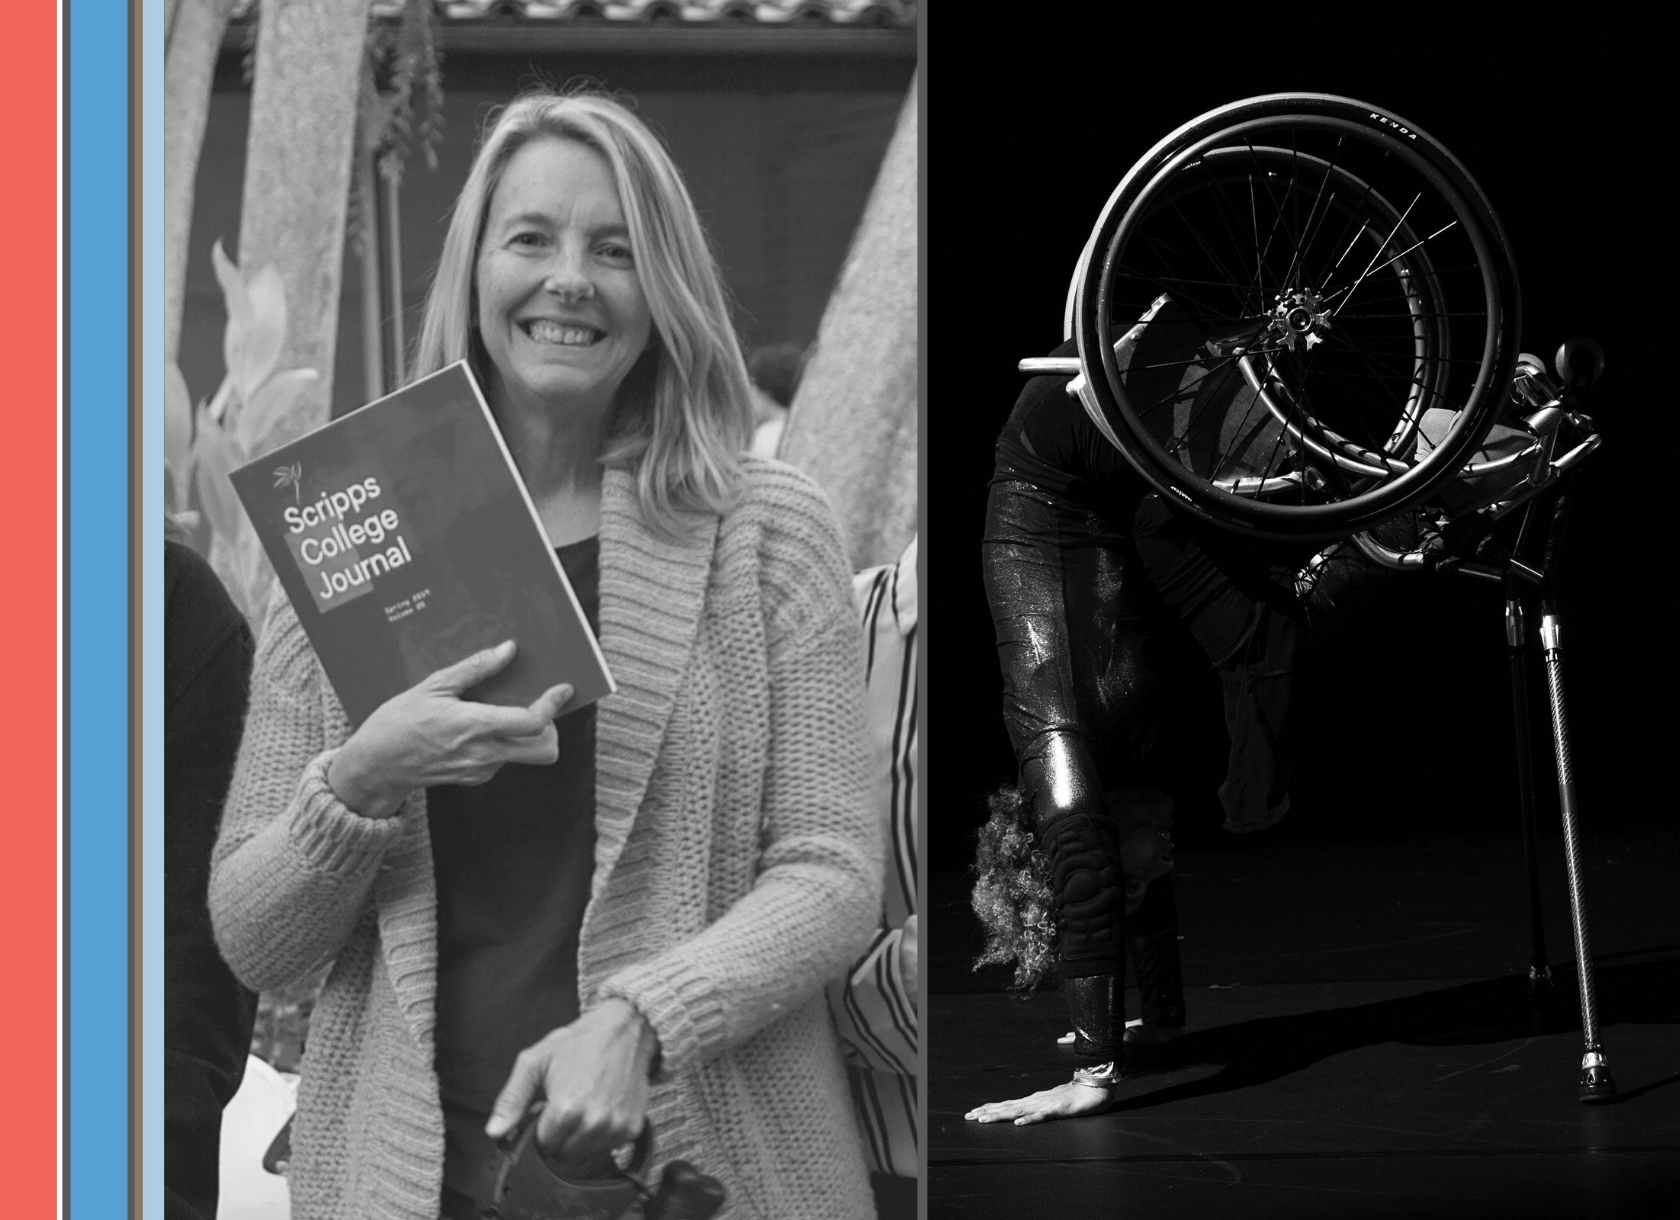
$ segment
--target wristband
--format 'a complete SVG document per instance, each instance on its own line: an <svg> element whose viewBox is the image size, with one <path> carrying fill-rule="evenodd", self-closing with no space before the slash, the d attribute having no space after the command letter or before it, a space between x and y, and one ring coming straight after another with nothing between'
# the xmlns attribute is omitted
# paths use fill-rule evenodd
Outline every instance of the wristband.
<svg viewBox="0 0 1680 1220"><path fill-rule="evenodd" d="M1121 1075L1115 1060L1090 1068L1080 1068L1073 1073L1072 1082L1089 1087L1111 1089L1118 1084Z"/></svg>

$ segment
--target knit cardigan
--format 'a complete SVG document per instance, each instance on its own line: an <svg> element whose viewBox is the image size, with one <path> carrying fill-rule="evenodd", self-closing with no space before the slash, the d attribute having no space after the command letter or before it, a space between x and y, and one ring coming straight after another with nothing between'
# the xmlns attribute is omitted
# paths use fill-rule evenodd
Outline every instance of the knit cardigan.
<svg viewBox="0 0 1680 1220"><path fill-rule="evenodd" d="M861 1220L874 1214L839 1051L820 988L858 953L879 915L881 865L878 823L867 803L860 648L843 549L829 505L808 478L779 463L748 458L739 505L676 542L641 519L630 474L606 472L600 527L600 644L620 688L597 707L595 869L579 945L579 993L585 1010L610 996L628 999L650 1023L660 1045L650 1107L655 1163L683 1157L726 1184L730 1220ZM214 858L209 902L220 949L248 986L270 990L334 961L312 1017L293 1139L291 1187L295 1220L436 1220L445 1139L434 1061L437 899L423 791L411 794L396 818L365 819L339 803L325 779L328 762L352 730L293 612L278 606L260 643L249 717Z"/></svg>

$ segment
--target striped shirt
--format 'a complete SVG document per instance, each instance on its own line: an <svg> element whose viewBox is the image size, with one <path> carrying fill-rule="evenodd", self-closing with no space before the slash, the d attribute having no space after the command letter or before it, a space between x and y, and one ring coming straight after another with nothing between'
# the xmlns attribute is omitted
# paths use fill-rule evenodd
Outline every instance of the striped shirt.
<svg viewBox="0 0 1680 1220"><path fill-rule="evenodd" d="M917 1121L918 1028L914 994L905 990L901 968L907 920L917 912L915 767L917 743L918 666L916 572L917 542L914 538L897 563L864 570L853 577L854 598L861 617L867 664L867 713L870 738L872 797L882 819L886 849L882 917L869 946L845 977L829 984L830 1005L845 1047L860 1130L874 1171L916 1177L919 1160Z"/></svg>

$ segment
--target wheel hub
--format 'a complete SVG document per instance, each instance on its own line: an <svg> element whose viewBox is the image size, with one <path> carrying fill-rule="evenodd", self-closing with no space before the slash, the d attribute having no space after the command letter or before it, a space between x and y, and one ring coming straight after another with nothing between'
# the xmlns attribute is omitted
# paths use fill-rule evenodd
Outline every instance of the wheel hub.
<svg viewBox="0 0 1680 1220"><path fill-rule="evenodd" d="M1323 340L1324 334L1331 328L1330 311L1313 289L1301 289L1288 293L1280 293L1271 312L1270 336L1292 351L1299 350L1302 345L1309 351Z"/></svg>

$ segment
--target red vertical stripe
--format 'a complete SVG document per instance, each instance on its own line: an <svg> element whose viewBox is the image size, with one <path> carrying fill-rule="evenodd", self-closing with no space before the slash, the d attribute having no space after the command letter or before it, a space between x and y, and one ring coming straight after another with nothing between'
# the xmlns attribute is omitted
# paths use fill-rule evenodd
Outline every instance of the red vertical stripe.
<svg viewBox="0 0 1680 1220"><path fill-rule="evenodd" d="M0 639L8 659L0 716L7 794L0 865L0 930L6 941L5 1001L0 1002L0 1044L7 1048L6 1103L0 1110L0 1147L5 1149L4 1211L9 1215L51 1217L56 1207L58 1123L58 711L58 358L58 140L59 66L56 4L22 1L6 7L5 36L0 39L0 114L7 115L7 184L0 196L0 265L6 272L0 303L0 350L4 350L4 497L10 526L0 547L6 579L0 601ZM123 303L118 299L111 332L120 346L125 329Z"/></svg>

